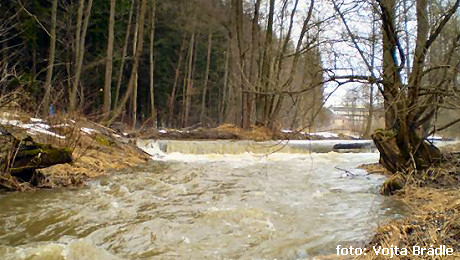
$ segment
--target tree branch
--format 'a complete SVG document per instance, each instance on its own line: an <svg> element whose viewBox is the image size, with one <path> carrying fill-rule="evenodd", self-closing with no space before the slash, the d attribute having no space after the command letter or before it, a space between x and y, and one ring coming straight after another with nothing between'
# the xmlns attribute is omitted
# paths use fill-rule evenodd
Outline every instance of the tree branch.
<svg viewBox="0 0 460 260"><path fill-rule="evenodd" d="M437 129L435 129L429 132L425 137L432 135L436 132L438 132L446 129L460 122L460 118L457 119Z"/></svg>

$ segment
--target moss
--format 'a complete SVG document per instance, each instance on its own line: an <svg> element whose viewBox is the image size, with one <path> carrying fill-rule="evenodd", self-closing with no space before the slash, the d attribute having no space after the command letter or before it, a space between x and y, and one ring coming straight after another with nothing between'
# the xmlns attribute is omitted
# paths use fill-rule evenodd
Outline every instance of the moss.
<svg viewBox="0 0 460 260"><path fill-rule="evenodd" d="M72 151L69 147L63 148L57 148L52 146L48 144L35 143L35 145L28 146L20 150L16 157L13 167L34 167L41 168L50 166L56 164L72 162Z"/></svg>
<svg viewBox="0 0 460 260"><path fill-rule="evenodd" d="M21 151L19 155L22 156L30 156L32 157L38 155L38 154L43 152L43 150L39 148L35 148L37 149L25 150Z"/></svg>
<svg viewBox="0 0 460 260"><path fill-rule="evenodd" d="M381 128L379 128L374 131L373 135L380 135L386 138L392 138L396 137L396 132L393 130L389 130Z"/></svg>
<svg viewBox="0 0 460 260"><path fill-rule="evenodd" d="M94 140L99 143L105 146L109 147L113 145L113 141L112 143L111 141L106 139L107 138L101 135L96 135L95 137L94 135Z"/></svg>
<svg viewBox="0 0 460 260"><path fill-rule="evenodd" d="M405 185L405 180L402 175L398 174L391 176L390 178L385 181L381 190L381 193L385 195L390 195L394 194L399 190L403 189Z"/></svg>

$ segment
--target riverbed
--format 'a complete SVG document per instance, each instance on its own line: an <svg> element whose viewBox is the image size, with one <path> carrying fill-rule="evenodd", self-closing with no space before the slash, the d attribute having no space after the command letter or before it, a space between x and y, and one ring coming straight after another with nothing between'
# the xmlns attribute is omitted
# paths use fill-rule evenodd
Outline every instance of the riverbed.
<svg viewBox="0 0 460 260"><path fill-rule="evenodd" d="M377 194L385 176L371 175L356 167L364 163L378 162L378 153L303 153L296 151L290 153L275 151L257 153L244 151L235 154L221 153L196 154L173 151L167 152L156 149L152 162L147 166L114 173L106 177L91 181L87 187L69 190L44 190L27 193L11 193L0 197L0 254L5 259L237 259L307 259L313 256L334 254L337 245L361 245L367 242L376 226L389 218L399 217L403 212L400 202Z"/></svg>

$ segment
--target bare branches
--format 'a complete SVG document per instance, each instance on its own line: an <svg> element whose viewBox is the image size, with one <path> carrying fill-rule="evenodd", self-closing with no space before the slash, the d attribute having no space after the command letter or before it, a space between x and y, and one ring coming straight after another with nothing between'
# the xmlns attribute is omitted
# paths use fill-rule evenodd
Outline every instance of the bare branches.
<svg viewBox="0 0 460 260"><path fill-rule="evenodd" d="M359 46L357 41L356 40L355 36L352 32L345 18L343 13L340 10L338 5L337 5L335 0L332 0L332 2L334 6L334 8L339 15L346 29L348 34L352 41L355 48L358 52L361 58L365 64L370 73L374 76L373 68L370 63L365 56L363 51Z"/></svg>
<svg viewBox="0 0 460 260"><path fill-rule="evenodd" d="M388 6L382 1L386 0L377 0L381 10L381 18L385 35L387 35L392 46L390 48L392 52L392 57L393 61L399 72L404 68L405 62L405 56L404 51L400 43L394 23L394 18L389 9L393 8L392 6ZM396 55L395 48L397 48L400 56L401 61L398 67L398 61ZM389 5L394 5L394 0L389 0Z"/></svg>
<svg viewBox="0 0 460 260"><path fill-rule="evenodd" d="M457 119L443 126L433 130L428 133L425 137L432 135L436 132L442 131L460 122L460 118Z"/></svg>
<svg viewBox="0 0 460 260"><path fill-rule="evenodd" d="M22 4L21 0L18 0L18 2L24 12L25 12L37 22L40 26L46 33L51 39L51 35L46 28L40 21L41 20L38 20L37 16L28 11L24 5Z"/></svg>
<svg viewBox="0 0 460 260"><path fill-rule="evenodd" d="M427 51L431 46L440 34L453 15L458 9L460 5L460 0L456 0L456 1L452 7L445 13L443 18L439 24L433 32L429 37L425 44L424 50Z"/></svg>

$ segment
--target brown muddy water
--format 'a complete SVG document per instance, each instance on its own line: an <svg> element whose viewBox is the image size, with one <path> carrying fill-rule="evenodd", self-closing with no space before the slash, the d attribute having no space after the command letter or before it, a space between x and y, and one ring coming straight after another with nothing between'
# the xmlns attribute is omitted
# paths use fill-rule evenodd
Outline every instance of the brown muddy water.
<svg viewBox="0 0 460 260"><path fill-rule="evenodd" d="M12 193L0 196L0 259L306 259L323 254L335 254L336 245L358 245L366 242L372 235L373 229L384 220L400 216L403 212L399 202L379 195L377 190L385 178L378 175L368 175L362 170L355 168L361 164L376 162L379 158L377 153L352 153L344 154L330 153L294 154L281 153L265 154L243 153L231 155L227 154L208 154L200 155L177 153L164 154L146 167L133 169L90 182L88 187L68 190L44 190L27 193ZM354 175L348 176L336 167L351 171Z"/></svg>

